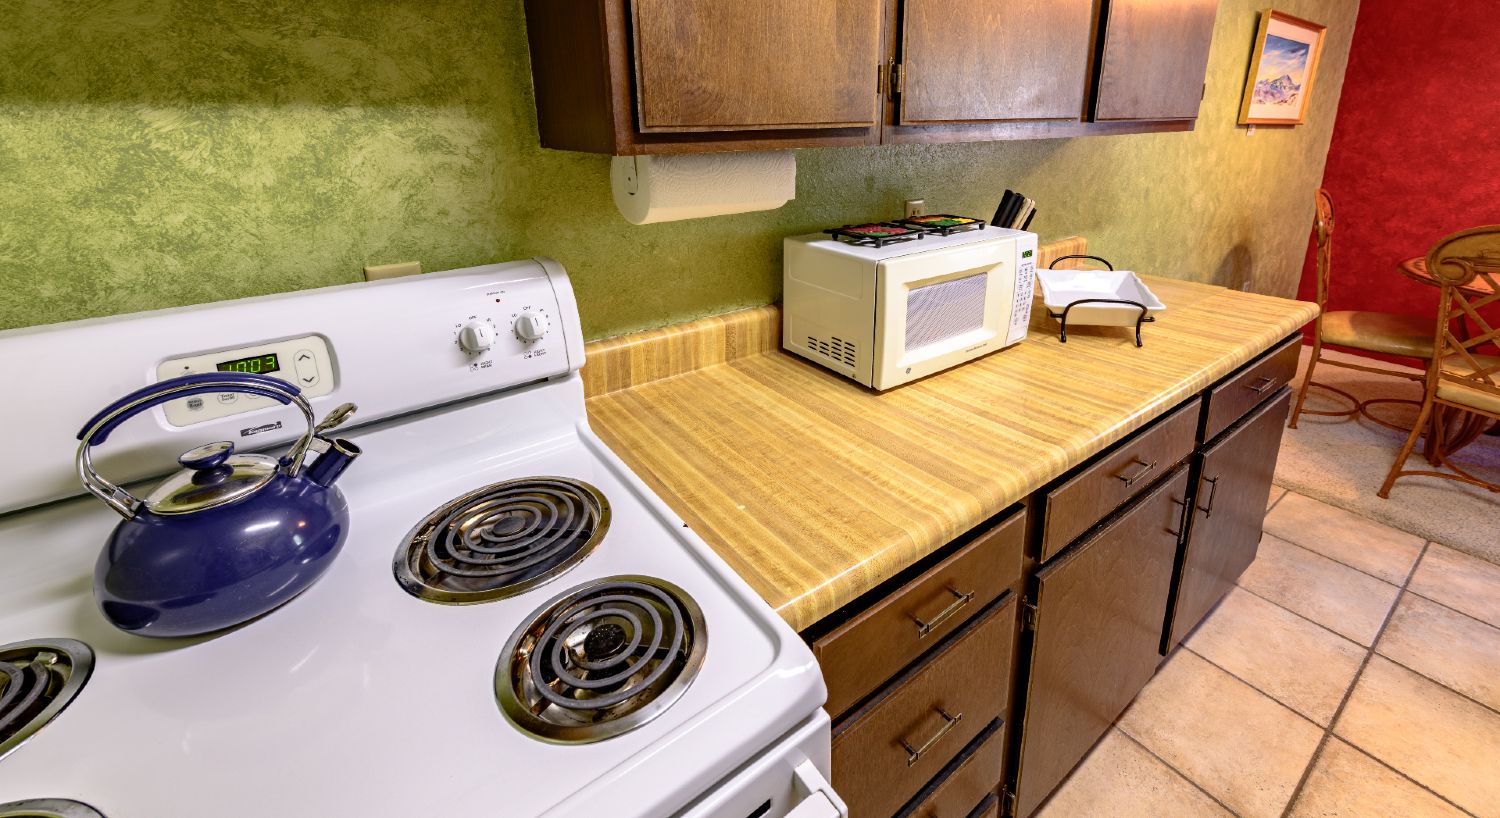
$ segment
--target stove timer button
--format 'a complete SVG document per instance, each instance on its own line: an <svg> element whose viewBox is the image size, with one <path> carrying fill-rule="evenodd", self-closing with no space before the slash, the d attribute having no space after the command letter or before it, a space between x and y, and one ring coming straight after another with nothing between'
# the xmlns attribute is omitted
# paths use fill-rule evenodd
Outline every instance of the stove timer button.
<svg viewBox="0 0 1500 818"><path fill-rule="evenodd" d="M474 320L465 324L460 330L458 337L458 343L461 349L470 354L476 354L489 349L493 345L495 333L493 327L488 321Z"/></svg>
<svg viewBox="0 0 1500 818"><path fill-rule="evenodd" d="M514 328L516 337L525 343L533 343L542 339L548 330L548 323L544 316L531 312L523 312L515 319Z"/></svg>

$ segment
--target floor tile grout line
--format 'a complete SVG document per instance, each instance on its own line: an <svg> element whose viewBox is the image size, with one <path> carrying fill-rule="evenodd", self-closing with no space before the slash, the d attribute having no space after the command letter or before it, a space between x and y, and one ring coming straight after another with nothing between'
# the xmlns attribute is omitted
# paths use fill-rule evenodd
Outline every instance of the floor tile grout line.
<svg viewBox="0 0 1500 818"><path fill-rule="evenodd" d="M1272 510L1277 506L1288 496L1293 492L1289 489L1277 486L1283 489L1283 493L1268 505L1266 509L1266 515L1269 515Z"/></svg>
<svg viewBox="0 0 1500 818"><path fill-rule="evenodd" d="M1420 670L1409 666L1402 662L1392 657L1374 650L1375 655L1393 664L1398 666L1427 681L1432 683L1477 706L1500 717L1500 709L1476 699L1440 680L1432 677Z"/></svg>
<svg viewBox="0 0 1500 818"><path fill-rule="evenodd" d="M1113 727L1134 744L1147 754L1230 814L1236 818L1242 818L1238 810L1233 809L1187 774L1159 755L1139 739L1128 732L1118 720Z"/></svg>
<svg viewBox="0 0 1500 818"><path fill-rule="evenodd" d="M1440 600L1431 597L1419 591L1407 588L1406 593L1443 608L1477 623L1496 630L1500 630L1500 626L1475 616L1471 614L1456 608Z"/></svg>
<svg viewBox="0 0 1500 818"><path fill-rule="evenodd" d="M1282 818L1287 818L1300 797L1319 759L1322 755L1340 719L1371 660L1376 655L1375 649L1398 608L1401 598L1432 542L1425 541L1420 552L1410 568L1397 594L1380 625L1360 665L1331 717L1312 759L1304 770L1282 814Z"/></svg>
<svg viewBox="0 0 1500 818"><path fill-rule="evenodd" d="M1280 603L1244 586L1236 585L1234 587L1277 607L1284 611L1317 627L1324 631L1352 644L1362 651L1368 651L1373 647L1373 643L1367 646L1316 621L1303 614L1286 607Z"/></svg>
<svg viewBox="0 0 1500 818"><path fill-rule="evenodd" d="M1333 738L1401 778L1443 802L1451 806L1463 814L1472 818L1477 818L1474 813L1433 790L1426 785L1387 763L1363 748L1342 736L1335 734Z"/></svg>
<svg viewBox="0 0 1500 818"><path fill-rule="evenodd" d="M1269 535L1285 543L1366 576L1395 587L1401 587L1387 579L1378 576L1356 566L1347 563L1309 547L1305 546L1274 533L1262 530L1263 535ZM1418 553L1418 557L1413 560L1411 567L1414 567L1421 554L1425 552L1427 543L1425 540Z"/></svg>
<svg viewBox="0 0 1500 818"><path fill-rule="evenodd" d="M1203 654L1184 644L1182 649L1201 659L1208 664L1250 688L1255 692L1278 706L1287 710L1320 730L1325 730L1326 726L1294 708L1251 682L1222 666Z"/></svg>

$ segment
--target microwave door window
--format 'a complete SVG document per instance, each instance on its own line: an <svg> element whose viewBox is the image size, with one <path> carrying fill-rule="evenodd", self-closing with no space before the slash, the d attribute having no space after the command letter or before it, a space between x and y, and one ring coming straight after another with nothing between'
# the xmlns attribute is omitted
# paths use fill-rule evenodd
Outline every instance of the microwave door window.
<svg viewBox="0 0 1500 818"><path fill-rule="evenodd" d="M911 288L907 295L905 350L908 354L928 346L984 327L988 272L982 272L974 275Z"/></svg>

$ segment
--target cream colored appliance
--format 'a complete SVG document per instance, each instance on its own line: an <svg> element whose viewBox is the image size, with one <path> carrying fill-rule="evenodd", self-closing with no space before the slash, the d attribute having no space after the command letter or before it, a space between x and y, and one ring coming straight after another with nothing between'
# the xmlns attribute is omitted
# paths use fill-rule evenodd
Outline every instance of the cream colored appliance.
<svg viewBox="0 0 1500 818"><path fill-rule="evenodd" d="M1017 343L1027 335L1034 287L1037 235L1021 231L984 227L944 236L932 234L877 246L850 243L818 233L784 239L783 348L877 390L889 389Z"/></svg>

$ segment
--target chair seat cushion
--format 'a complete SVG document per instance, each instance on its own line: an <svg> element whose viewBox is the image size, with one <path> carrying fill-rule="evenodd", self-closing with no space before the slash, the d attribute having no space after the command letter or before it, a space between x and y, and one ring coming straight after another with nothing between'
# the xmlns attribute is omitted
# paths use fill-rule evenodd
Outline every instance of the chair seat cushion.
<svg viewBox="0 0 1500 818"><path fill-rule="evenodd" d="M1379 312L1355 311L1336 311L1323 314L1321 326L1321 337L1325 344L1393 355L1426 359L1432 357L1436 319Z"/></svg>
<svg viewBox="0 0 1500 818"><path fill-rule="evenodd" d="M1438 382L1436 396L1442 400L1500 415L1500 387L1496 387L1496 391L1491 391L1478 385L1470 385L1442 378ZM1476 370L1463 355L1449 355L1442 360L1442 372L1468 376ZM1481 368L1489 369L1500 365L1500 357L1484 355L1473 355ZM1500 372L1489 372L1489 379L1500 384Z"/></svg>

